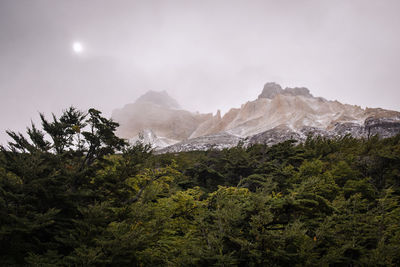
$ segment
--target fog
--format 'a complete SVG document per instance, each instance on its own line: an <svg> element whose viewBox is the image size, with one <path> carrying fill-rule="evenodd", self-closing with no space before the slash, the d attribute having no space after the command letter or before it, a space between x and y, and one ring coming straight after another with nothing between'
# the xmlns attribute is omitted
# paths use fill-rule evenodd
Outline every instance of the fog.
<svg viewBox="0 0 400 267"><path fill-rule="evenodd" d="M37 121L39 111L48 115L52 112L59 114L62 110L72 105L82 109L93 107L100 109L107 116L111 115L112 110L133 102L142 94L149 90L165 90L180 103L182 107L193 111L214 112L219 108L224 112L247 101L255 99L262 89L264 83L272 81L279 83L283 86L303 86L309 88L314 95L351 104L400 110L400 15L400 1L379 0L343 0L241 1L180 1L58 0L0 0L0 90L1 94L0 117L0 144L6 140L5 129L23 131L32 121ZM81 53L75 53L72 48L74 42L80 42L84 48Z"/></svg>

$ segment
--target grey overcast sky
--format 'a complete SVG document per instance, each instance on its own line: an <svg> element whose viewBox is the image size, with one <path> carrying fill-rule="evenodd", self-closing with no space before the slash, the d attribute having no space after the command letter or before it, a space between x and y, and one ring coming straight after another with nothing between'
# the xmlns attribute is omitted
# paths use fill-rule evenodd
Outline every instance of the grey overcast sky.
<svg viewBox="0 0 400 267"><path fill-rule="evenodd" d="M39 111L46 114L57 113L71 105L84 109L95 106L109 116L113 110L133 101L148 90L167 90L183 107L194 111L215 112L218 108L224 112L249 100L255 99L266 82L275 81L284 86L306 86L316 96L363 106L400 110L400 0L287 0L263 1L249 0L238 1L206 0L159 1L147 0L0 0L0 144L5 140L4 129L23 131L31 120L37 121ZM80 42L84 49L79 55L72 48L74 42Z"/></svg>

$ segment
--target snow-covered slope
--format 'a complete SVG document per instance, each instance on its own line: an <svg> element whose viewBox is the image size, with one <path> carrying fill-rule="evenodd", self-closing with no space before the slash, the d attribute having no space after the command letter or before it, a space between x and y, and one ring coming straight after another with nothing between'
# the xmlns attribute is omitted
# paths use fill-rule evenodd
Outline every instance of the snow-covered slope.
<svg viewBox="0 0 400 267"><path fill-rule="evenodd" d="M153 149L158 150L175 144L179 142L179 140L176 140L164 137L159 137L150 129L144 129L138 133L138 135L130 139L129 141L133 144L137 142L140 142L144 144L149 144L151 145Z"/></svg>

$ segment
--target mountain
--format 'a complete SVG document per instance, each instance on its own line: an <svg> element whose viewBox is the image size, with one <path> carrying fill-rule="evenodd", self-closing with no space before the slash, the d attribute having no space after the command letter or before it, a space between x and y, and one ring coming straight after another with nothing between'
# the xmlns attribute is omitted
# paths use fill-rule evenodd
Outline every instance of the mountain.
<svg viewBox="0 0 400 267"><path fill-rule="evenodd" d="M149 91L144 95L140 97L133 103L125 105L123 108L114 110L112 114L112 118L121 124L116 133L119 136L133 141L138 140L147 141L159 148L174 144L184 140L188 139L201 123L212 118L212 114L204 114L194 113L180 109L179 104L164 91L162 92Z"/></svg>
<svg viewBox="0 0 400 267"><path fill-rule="evenodd" d="M133 104L126 105L123 109L113 111L113 118L121 124L118 133L121 137L138 140L144 131L158 137L149 139L156 149L166 152L189 150L204 150L212 147L222 148L236 145L241 140L246 144L259 143L274 144L288 139L305 140L309 134L320 135L328 137L341 136L349 134L355 137L366 137L377 134L383 137L392 136L400 132L400 112L376 108L368 108L364 109L355 105L343 104L337 101L330 101L320 97L314 97L307 88L302 87L288 88L283 89L278 83L267 83L256 100L245 103L239 108L233 108L222 116L220 110L215 115L194 113L179 109L179 104L165 92L155 92L151 91L142 96Z"/></svg>

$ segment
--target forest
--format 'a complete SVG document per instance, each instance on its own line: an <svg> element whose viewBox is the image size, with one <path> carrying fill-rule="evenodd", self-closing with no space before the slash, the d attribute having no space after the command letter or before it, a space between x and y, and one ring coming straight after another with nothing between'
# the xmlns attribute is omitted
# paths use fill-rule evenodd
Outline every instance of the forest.
<svg viewBox="0 0 400 267"><path fill-rule="evenodd" d="M384 139L374 136L364 139L356 139L348 136L329 139L310 135L303 144L291 140L271 146L260 144L248 146L241 144L230 149L160 154L153 153L150 145L141 143L129 144L115 135L118 124L94 109L84 112L71 107L58 116L54 115L50 120L41 114L41 126L31 124L26 133L7 132L11 141L0 150L0 266L400 266L400 135Z"/></svg>

